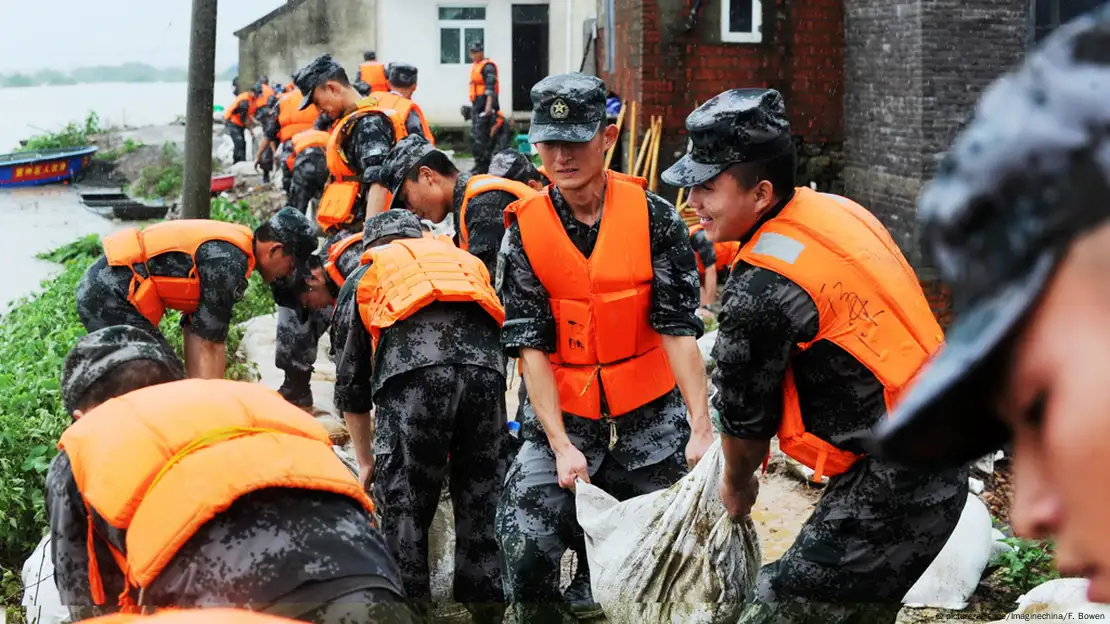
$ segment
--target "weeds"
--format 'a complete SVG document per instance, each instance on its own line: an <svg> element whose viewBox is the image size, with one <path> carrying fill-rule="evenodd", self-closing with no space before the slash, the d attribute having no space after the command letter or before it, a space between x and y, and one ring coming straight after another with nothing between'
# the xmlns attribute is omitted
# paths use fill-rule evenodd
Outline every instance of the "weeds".
<svg viewBox="0 0 1110 624"><path fill-rule="evenodd" d="M155 164L143 168L140 172L139 177L130 187L130 194L147 199L170 199L178 197L181 192L183 183L184 165L182 156L172 142L167 142L163 146L159 161Z"/></svg>
<svg viewBox="0 0 1110 624"><path fill-rule="evenodd" d="M122 146L98 152L97 158L107 162L114 162L124 155L133 153L145 145L129 137L124 142Z"/></svg>
<svg viewBox="0 0 1110 624"><path fill-rule="evenodd" d="M50 149L80 147L91 146L91 136L102 133L103 129L100 125L99 117L96 112L90 112L83 123L77 122L71 122L59 131L31 137L26 144L16 149L17 152L26 152Z"/></svg>
<svg viewBox="0 0 1110 624"><path fill-rule="evenodd" d="M1011 586L1015 592L1023 593L1052 579L1060 578L1060 574L1054 564L1054 544L1048 541L1029 540L1013 537L1002 540L1014 549L1002 554L1000 573L1005 583Z"/></svg>

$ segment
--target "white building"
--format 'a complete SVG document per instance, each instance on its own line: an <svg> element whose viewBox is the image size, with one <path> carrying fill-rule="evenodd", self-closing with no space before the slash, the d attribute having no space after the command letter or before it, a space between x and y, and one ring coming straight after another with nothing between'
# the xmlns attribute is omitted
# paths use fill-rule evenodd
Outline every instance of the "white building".
<svg viewBox="0 0 1110 624"><path fill-rule="evenodd" d="M499 66L501 110L513 110L517 118L526 118L530 109L529 90L536 81L550 74L579 70L592 41L597 0L289 0L286 4L235 33L240 39L240 84L250 84L263 73L278 82L287 82L292 72L326 51L343 64L353 80L365 50L375 50L379 62L405 62L419 68L419 85L413 99L422 107L430 124L447 127L464 125L459 108L466 103L471 64L467 50L469 42L483 41L487 56ZM586 71L592 70L592 63L586 62Z"/></svg>

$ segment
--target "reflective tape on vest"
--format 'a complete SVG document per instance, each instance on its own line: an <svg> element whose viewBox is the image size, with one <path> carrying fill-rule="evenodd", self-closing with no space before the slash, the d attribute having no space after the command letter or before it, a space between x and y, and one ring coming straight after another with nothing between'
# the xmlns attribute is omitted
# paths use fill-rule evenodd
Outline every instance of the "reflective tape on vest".
<svg viewBox="0 0 1110 624"><path fill-rule="evenodd" d="M752 249L751 253L757 255L764 255L778 259L789 264L794 264L806 246L799 241L777 233L768 232L762 234Z"/></svg>

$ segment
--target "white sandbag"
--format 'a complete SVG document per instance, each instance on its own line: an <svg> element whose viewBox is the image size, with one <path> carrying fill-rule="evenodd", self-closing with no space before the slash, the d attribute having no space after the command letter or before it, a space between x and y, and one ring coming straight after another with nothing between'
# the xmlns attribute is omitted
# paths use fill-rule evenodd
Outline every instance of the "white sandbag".
<svg viewBox="0 0 1110 624"><path fill-rule="evenodd" d="M1014 551L1014 547L1004 542L1006 536L1000 531L996 529L992 529L991 533L992 537L992 550L988 564L988 566L996 566L1001 565L1003 555Z"/></svg>
<svg viewBox="0 0 1110 624"><path fill-rule="evenodd" d="M718 439L692 472L668 489L620 502L599 488L580 481L576 487L577 519L584 530L594 598L603 608L611 624L689 624L734 623L739 616L746 591L754 583L762 558L758 536L750 518L738 524L729 519L718 492L724 459Z"/></svg>
<svg viewBox="0 0 1110 624"><path fill-rule="evenodd" d="M1087 600L1088 580L1081 578L1063 578L1049 581L1036 587L1018 599L1018 607L1012 614L1070 614L1070 619L1077 619L1081 615L1094 615L1103 617L1089 619L1103 619L1110 614L1110 605L1092 603Z"/></svg>
<svg viewBox="0 0 1110 624"><path fill-rule="evenodd" d="M969 599L977 587L993 551L993 539L990 515L985 505L978 497L969 494L957 526L936 558L905 596L902 603L910 607L926 607L961 610L967 607Z"/></svg>
<svg viewBox="0 0 1110 624"><path fill-rule="evenodd" d="M70 615L68 608L63 605L54 578L54 568L51 557L50 536L44 536L22 567L21 578L24 588L22 604L25 610L28 624L59 624L69 621Z"/></svg>
<svg viewBox="0 0 1110 624"><path fill-rule="evenodd" d="M714 361L711 356L712 350L715 344L718 334L718 330L714 330L703 335L697 342L706 370L711 372L714 366Z"/></svg>
<svg viewBox="0 0 1110 624"><path fill-rule="evenodd" d="M234 153L234 142L230 136L222 132L214 135L213 156L223 167L228 167L233 163Z"/></svg>

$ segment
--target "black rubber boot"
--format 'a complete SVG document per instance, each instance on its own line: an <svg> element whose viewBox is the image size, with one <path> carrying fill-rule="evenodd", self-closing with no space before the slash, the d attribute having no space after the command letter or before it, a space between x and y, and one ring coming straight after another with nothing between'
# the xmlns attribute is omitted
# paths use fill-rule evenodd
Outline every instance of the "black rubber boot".
<svg viewBox="0 0 1110 624"><path fill-rule="evenodd" d="M312 371L305 371L287 370L284 381L278 392L281 396L294 405L304 409L311 409L314 404L310 383Z"/></svg>
<svg viewBox="0 0 1110 624"><path fill-rule="evenodd" d="M571 582L563 594L563 598L570 606L573 613L581 620L601 617L603 613L601 606L594 601L591 588L589 567L586 561L584 543L575 548L577 559L575 574Z"/></svg>

